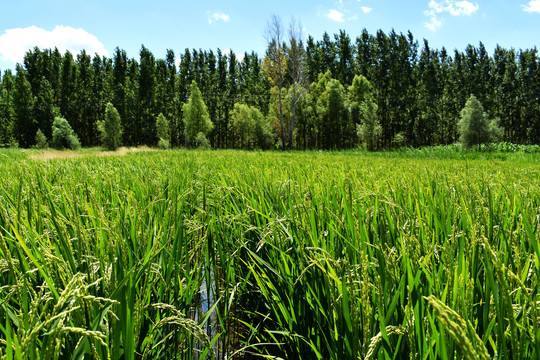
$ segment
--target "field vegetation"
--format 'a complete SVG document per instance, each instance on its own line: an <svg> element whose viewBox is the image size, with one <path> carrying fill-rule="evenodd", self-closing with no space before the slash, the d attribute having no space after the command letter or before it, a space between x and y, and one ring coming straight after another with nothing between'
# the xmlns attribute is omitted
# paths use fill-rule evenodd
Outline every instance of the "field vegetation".
<svg viewBox="0 0 540 360"><path fill-rule="evenodd" d="M443 147L378 153L264 152L183 150L123 152L124 156L95 156L86 148L87 156L40 158L38 150L1 150L0 157L0 359L370 359L535 359L540 357L540 253L538 228L540 224L540 171L537 155L498 150L464 151Z"/></svg>

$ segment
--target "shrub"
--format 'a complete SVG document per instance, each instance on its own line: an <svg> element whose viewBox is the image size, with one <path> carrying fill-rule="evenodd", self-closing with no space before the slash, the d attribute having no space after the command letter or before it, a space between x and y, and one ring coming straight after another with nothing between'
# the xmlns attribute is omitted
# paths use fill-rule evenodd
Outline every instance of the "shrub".
<svg viewBox="0 0 540 360"><path fill-rule="evenodd" d="M163 149L163 150L171 148L170 147L170 143L169 141L162 138L160 138L158 142L157 146L159 149Z"/></svg>
<svg viewBox="0 0 540 360"><path fill-rule="evenodd" d="M106 106L105 116L105 120L98 124L98 128L101 134L102 145L108 150L114 151L121 145L122 141L122 128L121 119L119 114L116 108L109 102Z"/></svg>
<svg viewBox="0 0 540 360"><path fill-rule="evenodd" d="M377 117L377 106L375 102L371 101L367 101L360 106L360 110L362 117L362 123L357 125L357 134L362 145L366 150L372 151L376 149L379 140L382 134L382 127Z"/></svg>
<svg viewBox="0 0 540 360"><path fill-rule="evenodd" d="M161 112L156 119L156 133L158 140L158 148L165 149L170 148L170 138L171 140L169 122L165 116Z"/></svg>
<svg viewBox="0 0 540 360"><path fill-rule="evenodd" d="M74 150L80 148L80 142L77 136L67 121L67 120L61 117L55 117L53 124L52 135L52 146L56 149L70 149Z"/></svg>
<svg viewBox="0 0 540 360"><path fill-rule="evenodd" d="M35 141L36 142L35 147L38 149L44 149L48 147L48 142L46 137L42 131L39 128L36 134Z"/></svg>
<svg viewBox="0 0 540 360"><path fill-rule="evenodd" d="M210 142L209 141L204 134L205 133L199 132L196 137L195 140L196 145L197 143L197 148L203 149L207 149L211 148Z"/></svg>
<svg viewBox="0 0 540 360"><path fill-rule="evenodd" d="M458 131L460 135L460 141L464 147L468 149L474 146L492 142L498 140L501 134L501 130L498 125L499 119L488 119L488 115L485 113L481 104L474 95L471 95L461 112L461 118L458 124Z"/></svg>

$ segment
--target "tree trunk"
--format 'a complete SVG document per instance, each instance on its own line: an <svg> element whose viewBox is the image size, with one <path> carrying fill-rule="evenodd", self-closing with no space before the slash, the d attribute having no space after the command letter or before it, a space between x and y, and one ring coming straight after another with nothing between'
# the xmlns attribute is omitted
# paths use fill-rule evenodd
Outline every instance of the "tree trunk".
<svg viewBox="0 0 540 360"><path fill-rule="evenodd" d="M282 102L281 91L282 87L280 83L279 88L279 92L278 96L279 100L280 120L281 131L282 147L282 152L283 150L284 152L286 144L285 146L284 132L283 115Z"/></svg>
<svg viewBox="0 0 540 360"><path fill-rule="evenodd" d="M295 113L297 101L296 96L296 84L293 84L293 95L291 105L291 119L289 131L289 137L290 135L289 142L289 149L292 149L293 141L293 134L295 126Z"/></svg>

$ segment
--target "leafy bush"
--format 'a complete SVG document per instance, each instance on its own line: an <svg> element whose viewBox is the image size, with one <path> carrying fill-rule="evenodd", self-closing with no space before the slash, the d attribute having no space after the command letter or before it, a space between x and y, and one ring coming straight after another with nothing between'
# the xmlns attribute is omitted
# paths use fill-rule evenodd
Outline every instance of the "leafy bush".
<svg viewBox="0 0 540 360"><path fill-rule="evenodd" d="M206 137L203 132L199 132L196 137L195 140L196 145L197 143L197 148L204 149L210 149L211 147L209 140Z"/></svg>
<svg viewBox="0 0 540 360"><path fill-rule="evenodd" d="M168 149L170 146L170 138L171 140L170 131L170 127L169 122L165 116L161 112L156 119L156 133L158 140L158 148L164 149Z"/></svg>
<svg viewBox="0 0 540 360"><path fill-rule="evenodd" d="M170 147L170 143L169 141L162 138L160 138L158 142L157 146L159 149L163 149L163 150L171 148Z"/></svg>
<svg viewBox="0 0 540 360"><path fill-rule="evenodd" d="M80 148L80 142L77 136L67 121L67 120L61 117L56 117L53 122L52 139L52 146L56 149L70 149L74 150Z"/></svg>
<svg viewBox="0 0 540 360"><path fill-rule="evenodd" d="M121 119L119 114L116 108L109 102L106 106L105 117L105 121L98 123L98 128L101 134L101 140L104 147L108 150L114 151L121 145L122 141L122 128Z"/></svg>
<svg viewBox="0 0 540 360"><path fill-rule="evenodd" d="M376 149L379 140L382 134L382 127L377 117L377 104L372 101L367 101L360 105L360 112L362 116L362 123L357 125L357 134L363 148L372 151Z"/></svg>
<svg viewBox="0 0 540 360"><path fill-rule="evenodd" d="M460 136L460 141L465 148L469 149L476 145L479 145L493 142L499 139L501 134L501 130L498 124L499 118L489 119L481 104L474 95L471 95L461 112L461 118L458 124L458 129Z"/></svg>
<svg viewBox="0 0 540 360"><path fill-rule="evenodd" d="M39 149L44 149L48 147L48 142L46 137L42 131L39 128L36 134L35 141L36 142L35 147Z"/></svg>

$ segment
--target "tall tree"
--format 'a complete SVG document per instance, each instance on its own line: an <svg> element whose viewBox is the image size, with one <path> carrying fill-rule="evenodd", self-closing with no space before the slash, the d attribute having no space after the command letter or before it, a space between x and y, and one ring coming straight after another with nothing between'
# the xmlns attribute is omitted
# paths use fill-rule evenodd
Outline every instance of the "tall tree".
<svg viewBox="0 0 540 360"><path fill-rule="evenodd" d="M501 119L501 125L504 130L503 138L507 141L515 143L524 141L526 131L523 127L520 121L520 112L519 110L521 98L518 93L519 86L518 77L518 70L516 62L516 55L513 49L507 50L499 46L497 46L494 52L493 59L493 69L492 73L494 85L494 101L495 105L493 110L496 116Z"/></svg>
<svg viewBox="0 0 540 360"><path fill-rule="evenodd" d="M318 57L319 53L317 45L313 37L309 35L306 42L306 65L307 79L310 84L316 82L318 78L318 76L322 71Z"/></svg>
<svg viewBox="0 0 540 360"><path fill-rule="evenodd" d="M348 105L350 109L350 120L354 131L355 129L362 145L369 150L374 150L377 146L381 130L380 124L377 118L377 109L376 104L373 98L372 90L372 86L365 76L361 75L355 75L351 85L348 89Z"/></svg>
<svg viewBox="0 0 540 360"><path fill-rule="evenodd" d="M188 101L189 93L189 89L190 85L194 79L194 75L192 71L192 59L191 52L187 47L184 52L185 53L181 55L181 59L178 77L177 86L177 92L178 116L184 118L183 109L183 105ZM188 139L185 130L184 121L180 121L182 122L178 122L178 128L176 132L178 135L178 142L183 143L187 148L188 142L187 144Z"/></svg>
<svg viewBox="0 0 540 360"><path fill-rule="evenodd" d="M52 125L54 118L58 112L54 105L54 93L49 81L42 77L39 90L36 96L33 110L35 119L39 128L48 140L52 140Z"/></svg>
<svg viewBox="0 0 540 360"><path fill-rule="evenodd" d="M77 74L74 98L73 97L74 104L77 110L74 117L71 121L71 123L81 142L82 146L89 146L97 144L99 141L97 134L97 123L98 119L94 116L95 109L92 100L92 88L94 73L93 75L92 60L84 49L77 56L76 64L77 68Z"/></svg>
<svg viewBox="0 0 540 360"><path fill-rule="evenodd" d="M373 66L374 59L373 58L374 44L375 40L373 36L368 33L367 29L364 28L360 36L356 40L356 59L355 68L356 73L364 76L369 79L371 75L371 70Z"/></svg>
<svg viewBox="0 0 540 360"><path fill-rule="evenodd" d="M424 46L421 53L417 68L419 81L417 90L418 94L418 99L419 113L414 124L414 144L423 146L441 142L442 134L438 132L438 127L440 116L438 99L441 99L441 89L439 85L439 57L438 53L430 48L427 40L424 40Z"/></svg>
<svg viewBox="0 0 540 360"><path fill-rule="evenodd" d="M271 83L278 87L279 113L282 149L284 150L286 146L283 118L282 89L284 85L286 71L287 61L285 49L283 45L283 33L282 24L280 18L274 15L271 19L267 26L265 34L267 43L267 50L264 62L264 70L268 77Z"/></svg>
<svg viewBox="0 0 540 360"><path fill-rule="evenodd" d="M238 63L235 53L231 50L228 56L228 72L227 87L228 91L226 94L226 99L225 103L226 107L225 111L226 111L225 115L227 123L228 124L230 120L230 112L233 108L237 98L239 94L238 78L239 74ZM226 131L226 146L231 145L227 142L228 140L228 134ZM229 127L225 127L225 131L226 129Z"/></svg>
<svg viewBox="0 0 540 360"><path fill-rule="evenodd" d="M161 112L156 119L156 133L158 140L158 147L163 148L169 148L171 135L170 134L170 127L169 122Z"/></svg>
<svg viewBox="0 0 540 360"><path fill-rule="evenodd" d="M217 87L217 72L216 65L217 61L216 57L212 51L208 51L210 52L205 53L206 71L207 84L206 89L206 103L209 113L210 117L214 123L218 123L217 122L218 105L220 101L219 96L219 90ZM216 126L210 134L210 142L215 148L217 145Z"/></svg>
<svg viewBox="0 0 540 360"><path fill-rule="evenodd" d="M352 82L354 75L354 70L353 66L354 58L354 50L352 46L350 37L344 30L340 30L339 35L335 35L338 62L336 72L336 76L337 80L339 80L341 84L349 84Z"/></svg>
<svg viewBox="0 0 540 360"><path fill-rule="evenodd" d="M321 68L321 72L324 71L324 72L329 71L331 72L332 76L336 77L336 58L337 56L335 43L331 39L329 34L325 31L321 42L319 42L319 59L321 62L320 64Z"/></svg>
<svg viewBox="0 0 540 360"><path fill-rule="evenodd" d="M187 103L183 107L184 119L184 124L188 141L193 141L198 134L201 133L205 136L212 130L214 126L210 118L200 90L197 85L196 81L192 81L190 88L190 96Z"/></svg>
<svg viewBox="0 0 540 360"><path fill-rule="evenodd" d="M372 87L369 81L363 75L356 75L353 80L352 84L349 88L348 95L351 117L357 133L361 145L368 150L376 150L382 130L377 117L377 106L373 99L372 92Z"/></svg>
<svg viewBox="0 0 540 360"><path fill-rule="evenodd" d="M77 118L79 110L76 104L76 93L77 85L76 81L77 75L77 67L74 61L73 55L67 50L63 56L60 77L61 77L59 106L61 113L68 121L72 121Z"/></svg>
<svg viewBox="0 0 540 360"><path fill-rule="evenodd" d="M31 85L26 76L26 72L19 63L16 67L16 77L14 87L14 99L13 103L15 123L15 134L20 146L26 148L32 146L34 143L37 130L37 123L34 116L34 99L32 92Z"/></svg>
<svg viewBox="0 0 540 360"><path fill-rule="evenodd" d="M11 143L13 136L13 121L14 117L13 110L13 101L14 79L11 70L6 70L1 80L0 84L0 144L5 145Z"/></svg>
<svg viewBox="0 0 540 360"><path fill-rule="evenodd" d="M540 107L538 104L540 96L540 66L536 48L529 50L521 50L519 56L519 67L518 65L520 90L521 119L522 127L526 131L526 142L536 144L540 143Z"/></svg>
<svg viewBox="0 0 540 360"><path fill-rule="evenodd" d="M105 120L99 123L99 130L101 134L101 142L104 147L108 150L113 151L120 147L122 143L122 124L121 119L119 113L112 103L107 103L105 111Z"/></svg>
<svg viewBox="0 0 540 360"><path fill-rule="evenodd" d="M440 101L440 122L438 126L441 128L441 132L443 133L442 140L444 144L450 144L455 142L457 131L457 119L453 114L458 112L454 111L455 100L451 91L451 86L452 82L451 79L452 59L443 46L439 54L440 71L439 75L440 83L442 90Z"/></svg>
<svg viewBox="0 0 540 360"><path fill-rule="evenodd" d="M216 105L215 124L214 139L214 146L221 148L226 146L227 130L229 113L228 115L227 88L227 57L218 48L217 53L217 63L216 84L216 88L221 90L219 97L220 101Z"/></svg>
<svg viewBox="0 0 540 360"><path fill-rule="evenodd" d="M128 61L126 52L117 47L114 52L113 61L113 68L111 80L112 80L111 88L112 92L112 104L117 110L123 123L123 142L128 145L134 144L135 133L137 130L134 125L129 122L130 118L127 116L128 110L127 98L128 88Z"/></svg>
<svg viewBox="0 0 540 360"><path fill-rule="evenodd" d="M176 103L177 99L176 91L177 89L176 85L177 77L176 58L173 50L168 49L166 53L166 57L165 59L167 71L167 80L166 87L164 116L169 119L171 132L171 137L170 141L172 146L178 146L178 115Z"/></svg>
<svg viewBox="0 0 540 360"><path fill-rule="evenodd" d="M379 119L382 127L382 132L383 146L389 145L393 135L390 130L391 113L390 110L391 84L391 78L390 74L391 62L390 53L391 55L391 49L389 37L380 29L376 34L375 45L376 51L374 55L375 60L370 81L375 87L376 99Z"/></svg>
<svg viewBox="0 0 540 360"><path fill-rule="evenodd" d="M470 148L473 146L488 143L497 140L500 135L500 130L498 126L498 119L493 119L489 120L488 116L485 112L481 104L474 95L471 95L461 113L461 118L458 124L458 127L460 135L460 141L466 148Z"/></svg>
<svg viewBox="0 0 540 360"><path fill-rule="evenodd" d="M155 114L155 109L156 71L155 56L143 45L140 52L140 67L138 95L139 114L138 118L139 122L139 135L137 140L137 144L141 144L152 145L156 143Z"/></svg>
<svg viewBox="0 0 540 360"><path fill-rule="evenodd" d="M289 148L292 148L293 144L293 135L296 125L296 109L299 102L306 92L305 65L305 55L303 47L302 34L302 25L292 18L289 28L289 43L287 49L289 74L291 78L292 82L290 94L291 108L291 114L289 128Z"/></svg>

